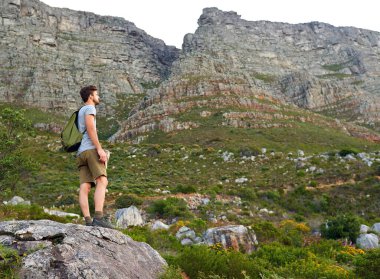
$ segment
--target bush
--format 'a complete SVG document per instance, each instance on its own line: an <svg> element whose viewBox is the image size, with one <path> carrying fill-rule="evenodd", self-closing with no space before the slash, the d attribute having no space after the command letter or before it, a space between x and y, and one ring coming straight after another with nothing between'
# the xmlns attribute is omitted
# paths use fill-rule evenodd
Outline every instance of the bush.
<svg viewBox="0 0 380 279"><path fill-rule="evenodd" d="M345 157L347 155L351 154L355 155L358 154L358 151L353 149L343 149L338 152L338 153L341 157Z"/></svg>
<svg viewBox="0 0 380 279"><path fill-rule="evenodd" d="M359 235L360 227L360 223L359 219L355 216L351 215L338 215L338 216L327 221L321 225L321 230L322 236L328 239L342 239L349 238L354 244Z"/></svg>
<svg viewBox="0 0 380 279"><path fill-rule="evenodd" d="M265 272L265 267L269 264L259 259L252 260L245 254L236 251L222 250L213 250L206 246L192 246L187 248L186 246L177 259L177 263L190 278L199 278L203 275L203 278L220 278L211 276L222 276L221 278L246 278L247 274L251 278L260 278L259 274ZM245 270L246 275L243 273Z"/></svg>
<svg viewBox="0 0 380 279"><path fill-rule="evenodd" d="M169 265L166 269L163 274L160 275L159 279L182 279L182 271L179 267L171 266Z"/></svg>
<svg viewBox="0 0 380 279"><path fill-rule="evenodd" d="M0 246L0 278L17 278L15 272L16 269L20 266L21 262L21 260L18 254L17 250L5 247L1 245Z"/></svg>
<svg viewBox="0 0 380 279"><path fill-rule="evenodd" d="M355 274L361 278L370 279L375 279L379 278L380 266L380 249L374 249L367 252L363 255L358 257L356 261L355 262L355 271L354 269Z"/></svg>
<svg viewBox="0 0 380 279"><path fill-rule="evenodd" d="M186 203L183 199L173 198L175 197L170 197L168 198L163 200L159 200L155 201L149 206L148 211L149 213L157 215L161 218L187 217L191 216Z"/></svg>
<svg viewBox="0 0 380 279"><path fill-rule="evenodd" d="M173 192L174 193L185 193L183 194L196 193L197 191L197 190L194 186L188 185L183 185L179 184L181 185L177 185Z"/></svg>
<svg viewBox="0 0 380 279"><path fill-rule="evenodd" d="M257 223L256 223L252 226L255 233L258 239L259 244L260 243L267 243L273 241L278 237L279 233L278 229L270 222L266 221L262 221Z"/></svg>
<svg viewBox="0 0 380 279"><path fill-rule="evenodd" d="M123 230L123 233L131 237L134 241L145 242L152 246L154 249L158 250L161 254L165 254L167 252L179 251L182 247L180 243L175 236L171 235L168 231L162 230L153 231L146 227L132 227L127 229Z"/></svg>
<svg viewBox="0 0 380 279"><path fill-rule="evenodd" d="M310 254L306 249L295 247L286 246L278 243L274 243L262 246L256 253L252 254L252 258L258 258L263 259L269 262L276 267L284 266L290 263L299 261L300 259L304 259L309 258Z"/></svg>
<svg viewBox="0 0 380 279"><path fill-rule="evenodd" d="M293 220L285 220L280 223L280 240L283 244L288 245L299 247L303 246L305 233L306 234L310 232L310 228L306 225L303 223L299 223Z"/></svg>
<svg viewBox="0 0 380 279"><path fill-rule="evenodd" d="M130 194L128 195L124 195L117 198L115 202L115 207L118 208L127 208L133 205L138 206L142 204L143 202L144 201L137 196L137 195Z"/></svg>

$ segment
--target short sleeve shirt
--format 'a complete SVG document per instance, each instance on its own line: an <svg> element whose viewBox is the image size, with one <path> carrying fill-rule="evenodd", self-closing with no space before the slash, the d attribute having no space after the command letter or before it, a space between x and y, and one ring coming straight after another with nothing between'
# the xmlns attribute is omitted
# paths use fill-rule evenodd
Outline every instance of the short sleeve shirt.
<svg viewBox="0 0 380 279"><path fill-rule="evenodd" d="M96 148L89 136L86 129L85 120L85 116L88 115L92 115L96 116L96 110L95 106L91 105L87 105L82 107L79 111L78 116L78 126L80 133L84 133L82 139L81 144L77 152L77 156L84 151ZM94 121L95 127L96 129L96 117L94 117Z"/></svg>

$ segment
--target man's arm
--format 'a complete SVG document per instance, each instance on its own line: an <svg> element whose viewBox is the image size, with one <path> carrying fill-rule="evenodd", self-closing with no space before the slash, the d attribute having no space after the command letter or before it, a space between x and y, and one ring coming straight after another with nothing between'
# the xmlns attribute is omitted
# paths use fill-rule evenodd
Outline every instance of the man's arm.
<svg viewBox="0 0 380 279"><path fill-rule="evenodd" d="M95 146L99 156L99 160L103 163L105 163L107 160L107 156L105 152L102 148L100 142L99 142L97 133L95 125L94 118L95 116L91 114L87 114L89 115L85 115L85 123L88 135Z"/></svg>

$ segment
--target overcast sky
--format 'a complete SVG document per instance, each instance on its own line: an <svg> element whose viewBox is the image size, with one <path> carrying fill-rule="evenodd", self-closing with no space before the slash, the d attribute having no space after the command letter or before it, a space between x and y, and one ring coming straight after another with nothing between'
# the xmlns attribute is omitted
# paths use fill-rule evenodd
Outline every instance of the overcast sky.
<svg viewBox="0 0 380 279"><path fill-rule="evenodd" d="M377 0L360 0L356 1L350 0L271 0L105 0L41 0L52 7L64 7L76 10L87 11L102 15L118 16L134 23L138 28L142 29L152 36L164 40L167 45L174 45L180 49L184 35L188 33L194 33L197 27L197 21L204 7L216 7L224 11L235 11L244 19L249 21L264 20L293 23L302 23L314 21L324 22L337 26L352 26L376 31L380 31L380 10L376 4Z"/></svg>

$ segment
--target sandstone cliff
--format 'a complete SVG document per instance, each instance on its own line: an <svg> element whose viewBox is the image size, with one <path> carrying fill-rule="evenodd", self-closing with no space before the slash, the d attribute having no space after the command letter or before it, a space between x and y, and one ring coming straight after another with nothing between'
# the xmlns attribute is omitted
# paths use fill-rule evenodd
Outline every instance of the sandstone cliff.
<svg viewBox="0 0 380 279"><path fill-rule="evenodd" d="M179 50L174 47L166 46L163 41L150 36L130 22L121 18L96 15L92 13L50 7L37 0L0 0L0 100L4 102L15 102L44 109L68 114L80 104L79 90L83 85L94 84L98 86L104 102L100 111L104 113L112 113L114 108L122 100L133 94L143 93L145 85L158 83L169 75L172 62L178 58Z"/></svg>

